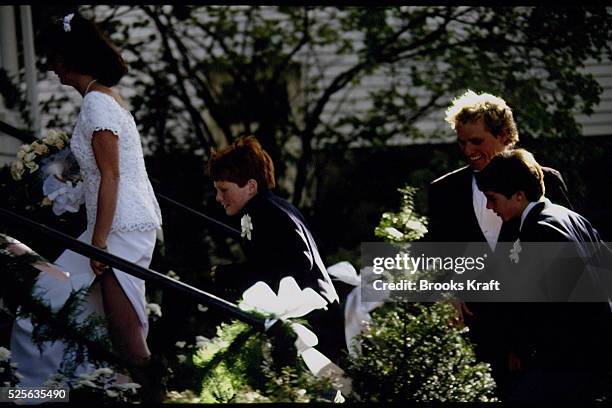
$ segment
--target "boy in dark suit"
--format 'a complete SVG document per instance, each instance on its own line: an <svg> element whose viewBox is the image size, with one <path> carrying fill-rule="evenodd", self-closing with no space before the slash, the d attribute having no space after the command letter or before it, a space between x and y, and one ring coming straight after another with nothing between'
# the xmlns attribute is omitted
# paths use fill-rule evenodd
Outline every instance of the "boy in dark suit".
<svg viewBox="0 0 612 408"><path fill-rule="evenodd" d="M245 255L245 262L215 266L212 275L217 286L223 288L224 296L239 298L244 291L259 281L267 283L274 292L278 292L281 279L287 276L293 277L301 289L312 288L328 302L325 310L317 310L310 313L306 318L318 336L318 349L331 359L337 362L344 347L344 333L342 312L336 290L326 269L314 238L301 212L291 204L271 191L276 186L274 165L270 157L254 136L240 138L219 151L213 151L207 167L217 193L216 199L235 223L240 222L242 233L241 245Z"/></svg>
<svg viewBox="0 0 612 408"><path fill-rule="evenodd" d="M505 222L486 206L486 198L476 185L475 175L484 168L495 154L512 149L519 141L519 134L511 109L502 98L486 93L477 94L472 91L468 91L454 100L446 112L446 120L457 135L457 142L469 165L443 175L430 184L428 196L428 232L423 240L433 242L487 242L491 252L495 251L498 242L510 242L515 241L518 233L518 219ZM492 364L494 378L498 379L507 365L507 355L500 350L498 335L495 325L499 309L506 308L504 304L470 302L457 304L458 320L465 323L470 329L469 336L476 345L475 351L479 359ZM549 197L556 202L571 208L565 184L559 172L551 168L544 168L544 180Z"/></svg>
<svg viewBox="0 0 612 408"><path fill-rule="evenodd" d="M609 306L606 302L572 303L543 302L539 303L517 303L510 309L506 308L498 317L510 352L510 370L514 372L510 380L504 384L502 394L508 399L592 399L602 392L600 383L610 373L612 344L610 331L612 322ZM525 273L533 279L529 286L543 288L543 292L557 300L571 294L572 286L582 277L597 248L600 256L608 256L608 249L602 241L597 231L586 218L562 206L552 204L544 195L545 191L543 170L530 153L522 149L498 153L476 177L478 186L487 198L487 208L493 210L504 222L519 221L519 242L522 247L521 258L532 259L542 258L543 247L533 243L573 243L562 247L566 250L562 258L548 262L530 263L526 261L516 265L516 273Z"/></svg>

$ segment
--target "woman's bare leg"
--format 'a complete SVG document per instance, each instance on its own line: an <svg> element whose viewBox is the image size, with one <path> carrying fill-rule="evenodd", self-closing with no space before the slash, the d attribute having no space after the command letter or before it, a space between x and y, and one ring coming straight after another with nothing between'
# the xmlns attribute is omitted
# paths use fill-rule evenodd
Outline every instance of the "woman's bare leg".
<svg viewBox="0 0 612 408"><path fill-rule="evenodd" d="M127 357L127 360L134 365L141 365L149 359L150 353L144 336L141 328L139 319L134 309L132 304L127 297L116 277L114 272L109 270L102 274L100 281L104 308L105 313L107 317L109 326L109 333L114 347L121 354Z"/></svg>

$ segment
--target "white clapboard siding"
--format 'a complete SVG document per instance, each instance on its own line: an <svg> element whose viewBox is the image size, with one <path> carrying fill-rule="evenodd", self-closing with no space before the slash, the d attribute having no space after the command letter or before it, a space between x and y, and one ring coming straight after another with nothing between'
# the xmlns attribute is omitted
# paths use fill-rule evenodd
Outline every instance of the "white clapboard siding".
<svg viewBox="0 0 612 408"><path fill-rule="evenodd" d="M332 96L322 115L323 121L328 122L345 113L358 114L363 113L371 109L370 93L388 85L392 79L400 89L411 92L420 102L427 100L428 94L421 88L411 87L409 71L399 65L396 69L394 80L387 68L380 68L362 79L358 85L350 85ZM300 85L292 85L293 92L302 90L302 94L296 100L313 103L313 97L303 91L315 81L319 87L329 85L334 78L354 64L357 59L356 55L339 55L333 45L303 50L295 56L302 66ZM592 115L575 115L585 136L604 135L612 135L612 62L607 60L602 62L587 61L585 71L593 74L603 88L600 104L596 106ZM79 94L71 88L61 85L53 73L40 73L38 86L40 103L47 101L54 96L67 95L71 101L62 106L62 115L69 119L76 117L81 98ZM420 119L415 125L426 134L436 131L452 136L450 130L444 121L443 108ZM151 32L148 28L139 28L131 31L132 39L145 41L139 53L148 57L158 55L162 46L159 38L149 39ZM207 51L197 44L209 43L200 28L193 27L188 30L193 39L185 42L195 56L200 56ZM118 90L128 99L134 92L131 86L133 78L127 77L122 80ZM122 15L121 19L124 24L146 17L141 10L136 9ZM344 38L349 39L354 43L356 49L362 48L362 34L355 32L343 33ZM392 144L424 143L423 139L415 141L402 135L397 135L388 142ZM94 8L97 19L102 19L111 13L114 6L97 6ZM342 13L332 8L315 9L315 14L322 16L331 13ZM204 106L203 102L197 97L193 89L188 87L188 91L198 106ZM48 129L49 116L42 114L42 134ZM271 18L283 18L271 7L265 7ZM137 57L127 52L123 56L129 61ZM12 148L12 144L8 142L6 149L9 155ZM206 16L206 11L203 7L200 11L202 16ZM156 58L147 58L154 66ZM180 139L190 135L174 135ZM222 52L217 47L211 52ZM247 6L234 6L242 9ZM448 100L455 96L449 95Z"/></svg>

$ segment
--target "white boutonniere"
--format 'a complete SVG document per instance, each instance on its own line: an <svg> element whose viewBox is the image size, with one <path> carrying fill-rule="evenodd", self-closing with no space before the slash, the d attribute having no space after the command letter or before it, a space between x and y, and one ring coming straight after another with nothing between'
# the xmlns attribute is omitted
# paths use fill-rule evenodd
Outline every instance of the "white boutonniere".
<svg viewBox="0 0 612 408"><path fill-rule="evenodd" d="M519 239L517 239L514 243L513 247L510 251L510 255L509 256L510 260L514 262L514 263L518 263L520 258L519 255L522 250Z"/></svg>
<svg viewBox="0 0 612 408"><path fill-rule="evenodd" d="M63 28L64 32L70 32L71 30L71 21L74 17L75 13L71 13L62 18Z"/></svg>
<svg viewBox="0 0 612 408"><path fill-rule="evenodd" d="M251 240L251 233L253 229L253 225L250 216L246 213L241 219L241 237L245 237L248 239L246 240Z"/></svg>

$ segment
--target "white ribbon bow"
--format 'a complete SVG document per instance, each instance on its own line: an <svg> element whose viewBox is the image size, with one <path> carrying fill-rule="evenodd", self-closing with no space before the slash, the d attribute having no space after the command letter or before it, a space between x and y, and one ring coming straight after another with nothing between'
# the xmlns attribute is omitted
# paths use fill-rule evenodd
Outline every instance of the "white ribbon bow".
<svg viewBox="0 0 612 408"><path fill-rule="evenodd" d="M335 264L327 268L328 273L335 278L343 282L356 287L347 295L344 310L344 318L345 338L347 349L350 355L354 357L361 349L361 345L356 341L355 337L360 334L364 327L368 325L372 320L370 312L382 305L385 301L369 302L363 302L361 297L362 293L361 286L361 278L368 280L375 276L372 271L372 267L368 267L361 270L361 276L357 274L356 269L348 262L344 261Z"/></svg>
<svg viewBox="0 0 612 408"><path fill-rule="evenodd" d="M301 289L293 277L284 277L279 284L278 296L266 283L259 281L244 292L239 307L245 311L253 310L273 316L265 321L266 331L279 319L285 321L289 319L304 316L316 309L326 309L327 301L312 288ZM342 383L345 394L350 388L350 383L346 385L347 379L342 377L344 371L323 354L314 348L319 343L316 334L306 327L298 323L291 323L291 327L297 335L295 345L298 352L311 372L317 377L326 376L334 376Z"/></svg>
<svg viewBox="0 0 612 408"><path fill-rule="evenodd" d="M81 180L73 186L71 182L63 182L53 175L49 175L43 182L43 194L53 202L53 213L58 216L67 211L74 213L78 212L80 205L84 203L84 186Z"/></svg>

